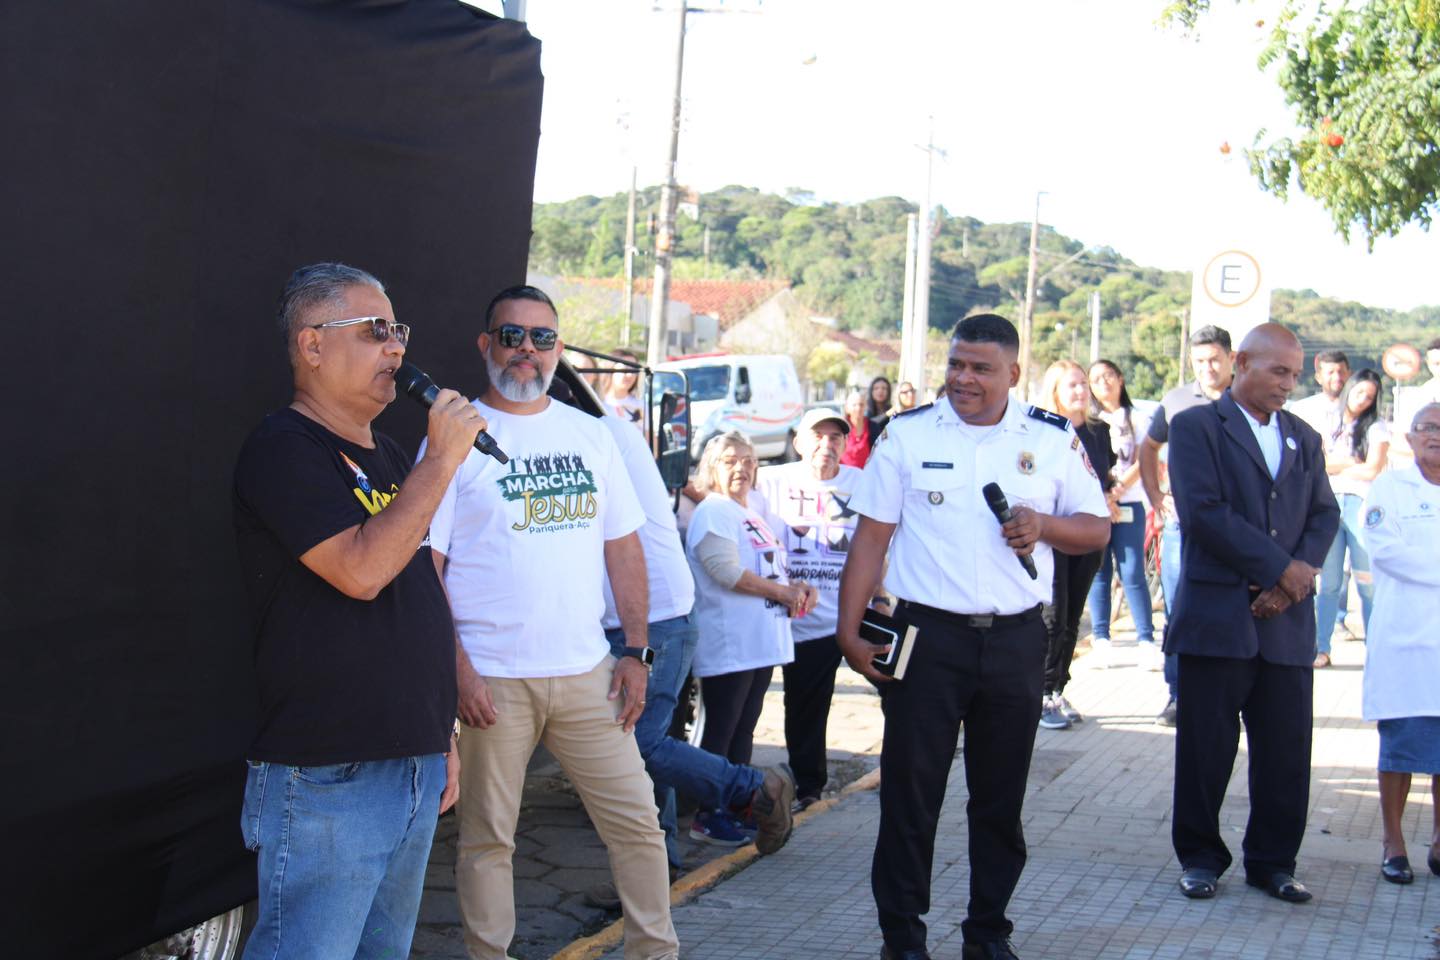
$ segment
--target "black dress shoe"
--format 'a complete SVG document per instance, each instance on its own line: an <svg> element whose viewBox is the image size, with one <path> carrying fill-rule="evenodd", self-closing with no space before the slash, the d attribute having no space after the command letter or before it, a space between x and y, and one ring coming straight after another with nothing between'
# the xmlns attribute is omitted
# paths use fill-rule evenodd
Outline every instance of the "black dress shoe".
<svg viewBox="0 0 1440 960"><path fill-rule="evenodd" d="M1179 881L1179 887L1183 895L1191 899L1209 899L1214 897L1218 888L1218 873L1211 869L1200 867L1185 868Z"/></svg>
<svg viewBox="0 0 1440 960"><path fill-rule="evenodd" d="M1430 852L1427 857L1427 864L1430 871L1436 876L1440 876L1440 856L1437 856L1434 852Z"/></svg>
<svg viewBox="0 0 1440 960"><path fill-rule="evenodd" d="M914 949L896 950L884 944L880 954L881 960L931 960L930 955L926 949Z"/></svg>
<svg viewBox="0 0 1440 960"><path fill-rule="evenodd" d="M1312 899L1312 894L1297 880L1292 875L1282 872L1277 872L1267 877L1246 877L1246 884L1265 890L1271 897L1292 903L1303 903Z"/></svg>
<svg viewBox="0 0 1440 960"><path fill-rule="evenodd" d="M1382 876L1386 881L1396 884L1411 884L1415 878L1407 856L1402 855L1388 858L1382 861L1381 870Z"/></svg>
<svg viewBox="0 0 1440 960"><path fill-rule="evenodd" d="M1005 940L965 943L962 950L962 960L1019 960L1008 939Z"/></svg>

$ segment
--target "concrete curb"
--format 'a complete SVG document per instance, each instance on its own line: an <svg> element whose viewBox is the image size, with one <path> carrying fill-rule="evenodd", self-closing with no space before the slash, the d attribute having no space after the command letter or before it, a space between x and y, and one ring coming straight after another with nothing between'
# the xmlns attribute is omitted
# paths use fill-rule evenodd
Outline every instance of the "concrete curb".
<svg viewBox="0 0 1440 960"><path fill-rule="evenodd" d="M689 902L727 878L737 873L762 856L752 842L725 856L716 859L677 879L671 887L671 909ZM578 939L551 956L551 960L597 960L605 953L621 944L623 937L623 917L592 935ZM850 794L878 788L880 781L880 771L877 767L845 787L835 796L818 802L794 818L797 827L828 811Z"/></svg>

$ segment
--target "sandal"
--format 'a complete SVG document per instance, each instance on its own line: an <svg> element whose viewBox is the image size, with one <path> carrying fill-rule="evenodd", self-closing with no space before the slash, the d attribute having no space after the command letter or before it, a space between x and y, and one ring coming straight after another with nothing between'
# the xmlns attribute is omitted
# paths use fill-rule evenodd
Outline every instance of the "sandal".
<svg viewBox="0 0 1440 960"><path fill-rule="evenodd" d="M1331 659L1329 654L1321 652L1317 655L1313 663L1313 668L1317 669L1326 668L1331 666Z"/></svg>

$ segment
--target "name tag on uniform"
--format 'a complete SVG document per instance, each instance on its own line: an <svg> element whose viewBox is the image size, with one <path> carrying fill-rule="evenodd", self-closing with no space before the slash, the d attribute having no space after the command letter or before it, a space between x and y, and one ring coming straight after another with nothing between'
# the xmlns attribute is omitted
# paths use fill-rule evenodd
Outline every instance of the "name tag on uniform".
<svg viewBox="0 0 1440 960"><path fill-rule="evenodd" d="M954 469L953 462L946 462L924 461L921 468L928 469Z"/></svg>

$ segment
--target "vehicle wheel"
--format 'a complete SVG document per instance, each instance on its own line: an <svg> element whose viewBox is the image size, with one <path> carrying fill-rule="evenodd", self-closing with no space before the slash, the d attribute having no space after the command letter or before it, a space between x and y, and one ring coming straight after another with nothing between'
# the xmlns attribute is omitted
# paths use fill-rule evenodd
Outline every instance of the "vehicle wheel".
<svg viewBox="0 0 1440 960"><path fill-rule="evenodd" d="M668 735L698 747L703 736L705 723L705 713L698 680L689 674L682 686L677 701Z"/></svg>
<svg viewBox="0 0 1440 960"><path fill-rule="evenodd" d="M244 944L253 925L258 906L254 900L126 956L121 960L236 960L241 954Z"/></svg>

